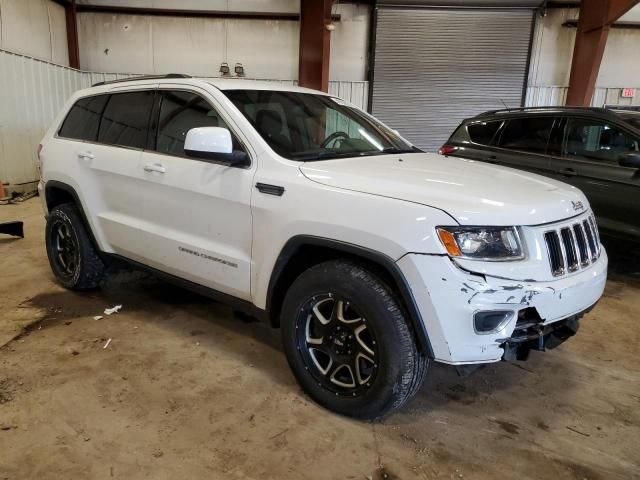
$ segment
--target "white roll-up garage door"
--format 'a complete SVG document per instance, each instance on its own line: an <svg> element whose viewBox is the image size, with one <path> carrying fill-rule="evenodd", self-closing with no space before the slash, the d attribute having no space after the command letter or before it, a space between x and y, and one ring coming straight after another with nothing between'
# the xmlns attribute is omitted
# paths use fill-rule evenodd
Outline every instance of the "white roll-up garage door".
<svg viewBox="0 0 640 480"><path fill-rule="evenodd" d="M467 9L380 7L377 12L373 66L373 81L371 97L372 113L418 146L429 151L434 151L445 142L461 120L490 109L521 106L526 78L534 12L530 9Z"/></svg>

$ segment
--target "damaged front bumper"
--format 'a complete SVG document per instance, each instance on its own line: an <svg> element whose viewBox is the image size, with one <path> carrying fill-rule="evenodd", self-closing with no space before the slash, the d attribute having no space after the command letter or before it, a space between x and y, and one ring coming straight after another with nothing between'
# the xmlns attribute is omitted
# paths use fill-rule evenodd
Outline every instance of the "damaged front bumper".
<svg viewBox="0 0 640 480"><path fill-rule="evenodd" d="M604 248L599 258L590 267L572 275L548 281L524 281L510 280L464 271L447 256L409 254L399 259L398 264L410 284L425 324L435 359L442 362L457 365L495 362L504 359L524 359L531 349L541 350L553 348L577 332L579 318L597 303L603 292L606 280L607 266L607 256ZM488 311L512 312L506 321L501 323L495 331L478 333L474 323L474 314Z"/></svg>
<svg viewBox="0 0 640 480"><path fill-rule="evenodd" d="M519 312L518 319L511 337L504 339L502 346L504 350L503 359L507 361L516 360L526 360L531 350L544 351L555 348L577 333L580 319L593 308L595 304L586 310L559 321L546 323L539 316L535 308L527 308Z"/></svg>

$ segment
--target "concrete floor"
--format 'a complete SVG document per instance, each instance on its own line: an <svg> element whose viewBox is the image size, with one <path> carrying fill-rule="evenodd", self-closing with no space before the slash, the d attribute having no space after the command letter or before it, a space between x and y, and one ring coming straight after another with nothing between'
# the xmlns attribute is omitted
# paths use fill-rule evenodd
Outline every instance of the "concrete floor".
<svg viewBox="0 0 640 480"><path fill-rule="evenodd" d="M508 478L531 479L640 479L640 377L638 313L640 309L640 263L620 254L624 247L610 247L614 268L602 303L583 320L580 334L552 352L533 353L528 363L495 364L463 380L449 367L432 364L425 386L405 408L380 423L356 422L333 414L312 403L296 384L283 355L278 331L234 317L230 309L140 274L117 274L102 291L79 293L65 291L54 283L43 247L43 220L38 198L20 205L0 207L0 221L24 219L26 239L0 238L0 346L0 478L236 479L479 479ZM123 312L97 321L91 317L116 304L123 304Z"/></svg>

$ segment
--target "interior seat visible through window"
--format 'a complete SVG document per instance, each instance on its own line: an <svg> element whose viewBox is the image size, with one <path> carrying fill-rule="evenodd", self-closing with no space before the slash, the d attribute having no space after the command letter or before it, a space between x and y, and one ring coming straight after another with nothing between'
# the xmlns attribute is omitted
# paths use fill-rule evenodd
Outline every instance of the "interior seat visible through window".
<svg viewBox="0 0 640 480"><path fill-rule="evenodd" d="M567 130L566 155L570 157L575 156L590 159L618 162L621 156L630 152L638 151L638 142L632 137L614 126L603 123L597 121L577 118L570 118Z"/></svg>
<svg viewBox="0 0 640 480"><path fill-rule="evenodd" d="M186 156L184 149L184 143L188 131L194 128L205 127L220 127L229 129L227 125L217 112L205 99L194 93L185 91L164 91L161 103L155 150L161 153L180 156ZM240 144L232 134L233 150L242 150Z"/></svg>
<svg viewBox="0 0 640 480"><path fill-rule="evenodd" d="M262 109L257 112L256 119L256 128L260 134L270 139L273 145L278 149L289 151L292 147L290 140L282 133L283 127L283 122L280 114L276 110L268 109Z"/></svg>

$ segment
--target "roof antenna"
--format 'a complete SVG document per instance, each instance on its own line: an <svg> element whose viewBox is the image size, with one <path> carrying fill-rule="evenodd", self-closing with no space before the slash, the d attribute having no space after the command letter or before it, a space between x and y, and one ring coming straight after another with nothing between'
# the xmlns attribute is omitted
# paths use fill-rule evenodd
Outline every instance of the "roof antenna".
<svg viewBox="0 0 640 480"><path fill-rule="evenodd" d="M504 106L506 110L510 110L509 108L502 98L499 98L500 101Z"/></svg>

